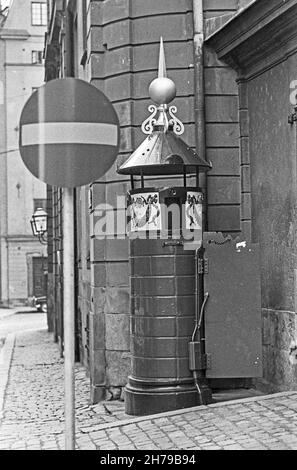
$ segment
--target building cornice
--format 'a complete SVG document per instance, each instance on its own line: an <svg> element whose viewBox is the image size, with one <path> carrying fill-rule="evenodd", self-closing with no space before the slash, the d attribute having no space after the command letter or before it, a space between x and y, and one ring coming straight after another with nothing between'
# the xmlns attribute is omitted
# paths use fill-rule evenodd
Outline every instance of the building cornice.
<svg viewBox="0 0 297 470"><path fill-rule="evenodd" d="M4 29L0 29L0 38L4 40L22 40L20 41L27 40L30 36L30 35L28 31L23 29L10 29L2 28Z"/></svg>
<svg viewBox="0 0 297 470"><path fill-rule="evenodd" d="M241 77L247 78L264 70L279 62L292 53L297 50L297 4L296 0L259 0L253 2L245 9L241 11L228 21L215 32L209 35L206 39L205 44L215 50L219 59L237 69Z"/></svg>
<svg viewBox="0 0 297 470"><path fill-rule="evenodd" d="M25 234L9 234L4 237L7 241L8 242L36 242L38 241L34 236Z"/></svg>
<svg viewBox="0 0 297 470"><path fill-rule="evenodd" d="M37 67L39 68L44 66L43 64L31 63L13 62L6 62L2 65L4 65L4 67Z"/></svg>

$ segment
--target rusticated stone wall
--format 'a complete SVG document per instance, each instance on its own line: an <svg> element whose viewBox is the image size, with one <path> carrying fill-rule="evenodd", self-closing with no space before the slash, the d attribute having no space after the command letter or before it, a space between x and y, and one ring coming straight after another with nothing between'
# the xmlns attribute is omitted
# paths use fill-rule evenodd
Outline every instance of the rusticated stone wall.
<svg viewBox="0 0 297 470"><path fill-rule="evenodd" d="M260 243L261 249L263 333L264 373L264 380L261 385L266 389L279 390L295 389L297 385L296 367L291 365L289 361L290 344L296 334L296 135L296 129L288 123L288 115L290 108L289 94L290 84L296 77L297 54L293 54L261 74L253 76L246 82L247 90L247 103L249 115L249 153L251 177L252 219L252 240Z"/></svg>
<svg viewBox="0 0 297 470"><path fill-rule="evenodd" d="M192 0L164 0L160 2L143 0L99 0L87 2L87 56L85 68L85 78L107 95L116 108L121 123L121 146L117 164L121 164L145 138L141 130L141 124L149 115L147 108L151 102L148 95L148 86L157 74L160 36L164 41L168 76L176 82L177 96L174 102L178 109L178 116L185 125L184 140L195 148L195 125L193 23ZM127 239L98 240L96 230L100 205L106 204L109 211L117 210L117 197L125 195L130 186L129 178L118 176L115 164L102 180L96 181L88 189L80 191L80 199L82 242L80 260L79 302L83 348L82 359L90 371L92 400L97 401L105 397L118 397L130 371L130 345L129 318L130 314L128 248ZM213 162L213 170L208 179L208 211L209 229L237 233L240 229L240 184L238 106L237 87L231 69L218 62L210 52L206 52L205 58L206 114L206 133L207 157ZM238 2L233 0L220 1L206 0L204 4L206 19L233 13L238 9ZM87 239L90 235L91 240L89 255ZM148 179L147 185L154 185L154 179ZM123 231L115 228L118 236ZM166 180L169 185L173 180Z"/></svg>
<svg viewBox="0 0 297 470"><path fill-rule="evenodd" d="M149 114L147 109L149 105L148 86L157 75L160 35L164 38L168 75L176 82L178 93L175 103L178 109L178 116L185 124L186 129L184 138L190 145L195 146L194 111L193 25L192 12L192 2L188 0L174 0L158 2L138 1L106 1L89 1L88 18L88 80L103 91L113 103L120 119L121 129L121 145L118 164L124 161L145 138L140 129L143 121ZM117 398L125 384L130 370L130 343L129 320L130 312L129 285L128 244L126 239L100 240L96 238L96 224L98 220L98 205L106 203L111 211L117 208L117 196L124 197L130 186L130 180L117 175L115 165L103 179L94 183L90 189L90 278L91 300L89 316L89 351L92 400L97 401L105 396Z"/></svg>
<svg viewBox="0 0 297 470"><path fill-rule="evenodd" d="M237 234L241 231L241 214L240 210L241 198L241 179L239 155L239 115L238 86L236 82L236 72L228 65L218 60L216 54L210 49L205 47L205 99L206 121L206 155L208 160L212 162L213 168L207 177L208 209L208 231L219 231ZM207 36L221 24L234 14L239 6L239 2L235 0L206 0L204 4L205 10L205 35Z"/></svg>

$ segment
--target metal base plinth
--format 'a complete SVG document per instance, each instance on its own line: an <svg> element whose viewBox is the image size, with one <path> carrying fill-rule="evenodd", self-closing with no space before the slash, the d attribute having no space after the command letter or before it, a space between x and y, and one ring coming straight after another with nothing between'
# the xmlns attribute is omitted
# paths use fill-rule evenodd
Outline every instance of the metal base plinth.
<svg viewBox="0 0 297 470"><path fill-rule="evenodd" d="M126 414L136 416L143 416L192 407L208 404L212 402L211 393L210 389L204 385L200 387L202 399L202 404L197 389L194 385L188 388L182 387L164 387L154 388L153 390L147 389L140 389L136 388L130 384L128 384L125 389L125 410Z"/></svg>

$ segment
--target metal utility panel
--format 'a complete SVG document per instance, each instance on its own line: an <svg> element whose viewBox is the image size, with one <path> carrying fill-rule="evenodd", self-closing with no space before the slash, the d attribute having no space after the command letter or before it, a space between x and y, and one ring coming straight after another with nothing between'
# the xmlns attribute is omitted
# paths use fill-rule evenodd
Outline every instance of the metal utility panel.
<svg viewBox="0 0 297 470"><path fill-rule="evenodd" d="M205 341L208 360L208 368L206 374L208 378L217 378L262 377L262 343L261 310L260 265L260 252L259 245L241 243L230 238L225 238L220 234L205 234L204 241L205 255L204 291L210 293L205 312Z"/></svg>

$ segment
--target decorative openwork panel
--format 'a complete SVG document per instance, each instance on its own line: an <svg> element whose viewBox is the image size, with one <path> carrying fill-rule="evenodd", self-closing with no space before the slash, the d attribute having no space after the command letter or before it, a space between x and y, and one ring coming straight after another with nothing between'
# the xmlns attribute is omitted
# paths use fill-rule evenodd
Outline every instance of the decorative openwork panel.
<svg viewBox="0 0 297 470"><path fill-rule="evenodd" d="M157 230L161 230L161 212L160 205L159 196L158 192L152 191L154 192L141 192L131 195L130 195L128 203L128 230L132 232L143 231Z"/></svg>

